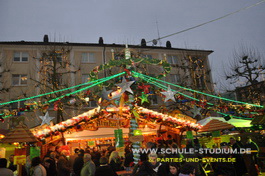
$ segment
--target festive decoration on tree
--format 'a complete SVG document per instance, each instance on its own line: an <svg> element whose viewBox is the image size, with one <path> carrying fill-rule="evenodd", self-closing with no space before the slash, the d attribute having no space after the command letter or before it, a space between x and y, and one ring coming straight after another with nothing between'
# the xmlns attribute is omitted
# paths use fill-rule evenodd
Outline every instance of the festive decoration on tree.
<svg viewBox="0 0 265 176"><path fill-rule="evenodd" d="M145 102L149 103L147 102L149 102L148 98L148 94L145 94L143 91L141 97L139 97L141 100L141 104L143 104Z"/></svg>
<svg viewBox="0 0 265 176"><path fill-rule="evenodd" d="M56 117L50 117L48 111L47 113L46 111L45 116L40 116L38 117L42 119L42 121L41 125L45 125L44 124L50 125L50 121L54 119Z"/></svg>
<svg viewBox="0 0 265 176"><path fill-rule="evenodd" d="M122 93L124 93L126 91L131 93L132 95L133 93L133 92L130 87L135 81L129 81L127 82L125 78L126 77L123 78L121 83L117 84L116 85L122 89L121 92Z"/></svg>
<svg viewBox="0 0 265 176"><path fill-rule="evenodd" d="M171 100L175 102L176 102L174 95L176 94L171 90L170 86L169 85L168 88L166 92L161 92L161 95L162 93L165 97L166 95L164 102L168 102L166 101Z"/></svg>
<svg viewBox="0 0 265 176"><path fill-rule="evenodd" d="M133 118L131 118L130 123L130 136L135 136L134 133L135 130L137 130L138 126L137 122L135 117L134 117L135 115L138 116L136 111L134 110L132 110ZM136 152L133 153L134 164L138 164L139 160L140 160L140 154ZM132 145L133 149L139 149L140 147L140 143L139 141L137 142L133 142Z"/></svg>
<svg viewBox="0 0 265 176"><path fill-rule="evenodd" d="M144 83L140 84L142 85L138 85L138 88L144 91L145 94L148 94L149 92L149 88L152 86L148 85L144 85Z"/></svg>

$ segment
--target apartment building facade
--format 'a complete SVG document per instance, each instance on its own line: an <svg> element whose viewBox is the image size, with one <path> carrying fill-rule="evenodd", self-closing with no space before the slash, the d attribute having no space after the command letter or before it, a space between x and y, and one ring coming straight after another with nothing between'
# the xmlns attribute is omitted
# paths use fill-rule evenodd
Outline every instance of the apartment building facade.
<svg viewBox="0 0 265 176"><path fill-rule="evenodd" d="M115 44L104 44L102 40L97 43L81 43L59 42L49 42L47 38L41 42L28 42L24 41L14 42L0 42L0 101L1 103L33 96L52 91L52 88L48 89L47 87L58 86L64 88L87 82L89 78L89 73L97 66L107 63L112 59L120 59L126 47L125 45ZM209 50L198 50L173 48L169 46L165 47L138 45L129 45L128 48L132 56L147 58L154 58L162 60L167 60L171 65L171 70L164 80L169 82L205 92L212 93L213 89L208 57L213 51ZM58 78L52 78L48 75L52 69L46 65L54 65L54 61L47 59L43 60L43 53L48 53L53 50L61 56L57 58L58 63L57 66ZM24 112L22 116L25 116L24 122L30 127L39 125L41 120L37 117L44 114L36 110L33 112ZM24 106L25 101L10 104L0 107L2 113L7 110L12 111ZM154 76L159 74L163 71L161 66L151 66L147 65L145 69L150 76ZM150 101L153 105L157 105L161 103L161 98L154 95ZM65 113L66 119L78 114L80 111L70 110ZM86 108L81 108L81 111L97 106L96 100L89 102ZM105 71L99 73L99 78L109 76L109 72ZM60 85L52 85L52 79L57 79ZM54 110L50 106L50 116L55 116ZM9 128L8 123L2 123L3 128ZM8 122L10 118L4 119ZM45 91L42 86L46 86Z"/></svg>

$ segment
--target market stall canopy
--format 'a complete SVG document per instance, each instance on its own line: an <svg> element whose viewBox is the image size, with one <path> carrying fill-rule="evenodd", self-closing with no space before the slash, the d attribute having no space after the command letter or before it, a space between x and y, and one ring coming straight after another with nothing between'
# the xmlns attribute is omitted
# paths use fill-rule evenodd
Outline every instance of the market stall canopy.
<svg viewBox="0 0 265 176"><path fill-rule="evenodd" d="M198 123L204 126L198 131L201 132L210 131L214 131L226 129L230 129L236 127L251 127L251 120L233 119L229 119L231 120L227 121L222 117L209 117L207 118L206 118L197 122Z"/></svg>
<svg viewBox="0 0 265 176"><path fill-rule="evenodd" d="M23 142L38 142L37 138L33 135L26 125L22 124L20 124L13 129L7 134L6 135L1 141L2 143L6 143Z"/></svg>

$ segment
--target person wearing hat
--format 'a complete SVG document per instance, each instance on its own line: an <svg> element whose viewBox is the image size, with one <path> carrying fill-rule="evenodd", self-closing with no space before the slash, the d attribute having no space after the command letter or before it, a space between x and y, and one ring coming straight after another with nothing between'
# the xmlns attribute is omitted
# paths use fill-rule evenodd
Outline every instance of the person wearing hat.
<svg viewBox="0 0 265 176"><path fill-rule="evenodd" d="M234 166L232 162L224 162L221 161L217 162L213 162L212 165L214 172L215 176L222 175L237 176L235 170ZM229 146L227 142L223 142L220 144L220 148L225 152L218 154L213 154L213 157L216 158L223 158L227 159L233 157L229 154L227 154L225 153L229 150Z"/></svg>
<svg viewBox="0 0 265 176"><path fill-rule="evenodd" d="M117 176L116 172L108 165L108 159L105 157L101 157L100 160L100 166L96 169L95 174L95 176Z"/></svg>

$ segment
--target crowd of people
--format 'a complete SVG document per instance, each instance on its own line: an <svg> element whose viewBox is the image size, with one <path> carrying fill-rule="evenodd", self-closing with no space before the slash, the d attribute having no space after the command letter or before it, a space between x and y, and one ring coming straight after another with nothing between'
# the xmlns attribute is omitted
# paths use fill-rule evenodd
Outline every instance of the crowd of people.
<svg viewBox="0 0 265 176"><path fill-rule="evenodd" d="M214 162L210 163L211 169L213 171L212 175L241 176L249 172L256 174L258 170L253 170L253 164L255 169L257 162L258 146L249 138L245 145L238 139L231 137L229 143L224 142L218 147L225 150L229 150L229 148L237 149L244 148L250 148L253 152L245 159L242 154L228 154L224 153L217 155L205 155L198 153L191 153L185 154L181 153L163 154L160 152L162 148L179 148L172 137L169 135L167 140L158 140L155 142L148 142L143 147L147 149L157 149L156 152L151 152L141 153L138 164L134 164L135 160L133 152L130 143L125 148L125 152L123 156L120 156L115 147L111 146L104 150L100 150L96 147L83 149L76 148L73 155L67 156L67 151L64 150L60 151L60 147L57 146L54 151L50 150L43 158L37 157L31 159L28 155L26 164L23 168L23 175L26 176L118 176L117 171L130 170L132 176L202 176L206 175L203 162L188 162L188 158L201 158L205 157L228 158L236 158L235 162ZM10 163L7 168L7 160L3 158L0 159L0 176L4 172L6 176L13 175L13 171L17 170L17 166L13 164L13 155L9 157ZM198 149L206 146L201 146L197 138L193 140L187 140L185 149ZM159 162L158 158L182 158L181 162Z"/></svg>

